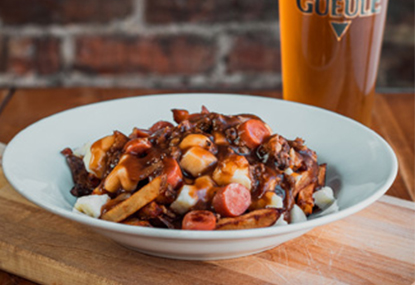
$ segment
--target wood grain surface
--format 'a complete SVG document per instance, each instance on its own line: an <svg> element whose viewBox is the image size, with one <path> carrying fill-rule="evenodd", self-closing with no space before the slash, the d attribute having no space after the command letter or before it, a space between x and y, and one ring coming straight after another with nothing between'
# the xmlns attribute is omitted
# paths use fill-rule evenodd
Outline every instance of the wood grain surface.
<svg viewBox="0 0 415 285"><path fill-rule="evenodd" d="M394 150L398 158L399 164L399 180L402 180L404 187L407 191L410 200L415 201L414 176L414 146L415 148L414 135L415 130L414 123L414 95L411 94L399 96L393 97L391 95L387 96L377 96L375 101L374 124L374 129L385 138Z"/></svg>
<svg viewBox="0 0 415 285"><path fill-rule="evenodd" d="M413 221L415 209L414 203L386 196L365 210L343 220L318 228L299 238L269 251L248 257L230 260L207 262L176 261L148 256L126 249L110 240L95 233L83 226L60 218L41 209L21 197L7 182L0 171L0 270L0 284L36 284L25 279L47 284L246 284L279 284L283 283L330 284L411 284L415 279L415 225ZM76 89L51 89L17 90L11 97L7 90L0 90L0 142L7 142L23 128L44 117L66 109L90 103L129 96L165 93L170 91L117 89L80 88ZM407 200L414 201L414 94L378 94L375 99L372 128L388 141L398 156L400 167L397 178L387 194ZM280 92L257 92L257 95L280 98Z"/></svg>

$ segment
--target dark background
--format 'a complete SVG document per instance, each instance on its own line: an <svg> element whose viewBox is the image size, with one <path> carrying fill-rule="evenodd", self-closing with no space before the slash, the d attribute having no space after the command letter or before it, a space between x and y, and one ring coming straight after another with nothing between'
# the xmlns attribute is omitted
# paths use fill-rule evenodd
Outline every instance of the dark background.
<svg viewBox="0 0 415 285"><path fill-rule="evenodd" d="M185 89L244 89L249 90L281 88L281 73L278 10L278 0L39 0L0 0L0 87L13 87L87 86ZM393 88L414 90L414 0L389 1L388 14L377 84L378 89Z"/></svg>

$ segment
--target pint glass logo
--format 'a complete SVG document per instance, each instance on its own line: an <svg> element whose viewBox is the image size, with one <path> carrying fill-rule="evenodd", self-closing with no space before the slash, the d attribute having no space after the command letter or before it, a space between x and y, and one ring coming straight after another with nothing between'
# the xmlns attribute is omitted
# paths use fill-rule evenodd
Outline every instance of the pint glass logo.
<svg viewBox="0 0 415 285"><path fill-rule="evenodd" d="M348 29L354 18L359 17L365 17L380 13L381 9L380 0L296 0L298 9L304 14L323 16L330 18L330 25L338 41L340 41ZM285 2L289 0L281 0Z"/></svg>

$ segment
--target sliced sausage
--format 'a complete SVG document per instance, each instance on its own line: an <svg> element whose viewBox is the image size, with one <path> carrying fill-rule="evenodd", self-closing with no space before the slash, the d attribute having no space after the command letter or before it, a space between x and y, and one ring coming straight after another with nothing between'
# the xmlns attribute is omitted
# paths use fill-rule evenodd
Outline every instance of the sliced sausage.
<svg viewBox="0 0 415 285"><path fill-rule="evenodd" d="M270 136L271 134L270 130L267 127L262 121L256 119L252 119L247 121L238 126L238 134L240 139L245 143L247 147L253 149L260 145L264 140L266 138Z"/></svg>
<svg viewBox="0 0 415 285"><path fill-rule="evenodd" d="M204 210L195 210L187 213L184 217L182 223L182 229L187 230L214 230L216 227L216 218L214 214L212 212Z"/></svg>
<svg viewBox="0 0 415 285"><path fill-rule="evenodd" d="M129 136L130 139L139 138L149 137L150 136L150 132L149 130L141 129L134 127L134 128L132 132Z"/></svg>
<svg viewBox="0 0 415 285"><path fill-rule="evenodd" d="M151 148L152 146L151 142L146 138L137 138L129 141L124 147L124 152L127 153L135 155L140 155L144 154L147 150Z"/></svg>
<svg viewBox="0 0 415 285"><path fill-rule="evenodd" d="M172 123L165 121L159 121L157 122L148 130L152 133L154 133L159 130L167 127L172 128L174 127Z"/></svg>
<svg viewBox="0 0 415 285"><path fill-rule="evenodd" d="M179 124L183 121L188 119L189 115L189 112L186 110L177 109L173 109L172 111L173 113L173 117L175 122Z"/></svg>
<svg viewBox="0 0 415 285"><path fill-rule="evenodd" d="M249 190L244 186L238 183L231 183L219 189L215 195L212 201L212 205L217 213L224 217L234 217L238 216L242 214L247 210L251 203L251 195Z"/></svg>
<svg viewBox="0 0 415 285"><path fill-rule="evenodd" d="M164 171L163 171L167 176L167 184L172 186L174 190L182 181L183 179L183 175L180 167L178 163L175 159L170 157L166 157L163 161L164 165Z"/></svg>

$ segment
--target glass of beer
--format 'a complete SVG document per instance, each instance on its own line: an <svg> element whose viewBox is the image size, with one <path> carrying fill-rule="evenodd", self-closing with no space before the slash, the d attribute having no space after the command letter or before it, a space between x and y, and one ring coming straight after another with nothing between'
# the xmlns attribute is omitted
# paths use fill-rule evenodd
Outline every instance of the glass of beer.
<svg viewBox="0 0 415 285"><path fill-rule="evenodd" d="M370 125L374 94L388 1L384 0L279 0L283 89L283 99L290 100L317 106L334 111L352 118L366 125Z"/></svg>

